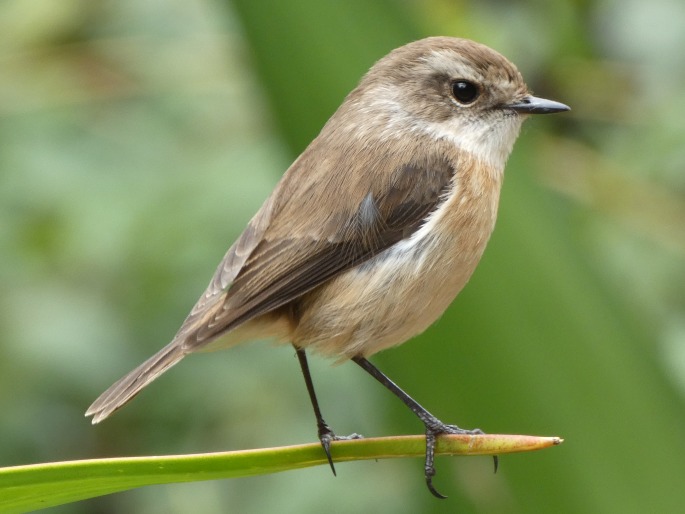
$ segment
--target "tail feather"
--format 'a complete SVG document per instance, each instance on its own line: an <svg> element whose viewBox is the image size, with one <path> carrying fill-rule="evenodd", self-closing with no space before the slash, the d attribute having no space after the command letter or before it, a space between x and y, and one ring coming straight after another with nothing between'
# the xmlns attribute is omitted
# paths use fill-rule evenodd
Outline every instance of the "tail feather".
<svg viewBox="0 0 685 514"><path fill-rule="evenodd" d="M93 416L92 423L96 424L105 419L128 402L147 385L183 358L186 354L179 341L175 340L112 385L93 402L86 412L85 416Z"/></svg>

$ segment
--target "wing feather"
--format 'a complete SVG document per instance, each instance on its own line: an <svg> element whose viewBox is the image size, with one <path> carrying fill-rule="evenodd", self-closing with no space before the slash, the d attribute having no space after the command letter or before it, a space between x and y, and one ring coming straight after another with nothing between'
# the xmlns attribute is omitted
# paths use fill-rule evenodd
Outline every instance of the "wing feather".
<svg viewBox="0 0 685 514"><path fill-rule="evenodd" d="M385 183L373 183L351 213L340 212L333 218L337 223L337 229L324 235L314 213L311 220L312 230L300 230L288 235L281 235L270 226L263 227L263 237L257 242L252 228L249 237L239 239L235 249L252 249L238 258L235 251L229 253L219 269L212 284L225 287L219 303L196 307L193 312L202 323L190 325L184 345L187 351L193 351L226 332L249 320L285 305L343 272L364 262L415 232L431 212L436 209L452 186L455 172L453 165L445 160L434 159L426 163L412 163L397 167L387 178ZM234 272L234 277L230 284L225 284ZM235 274L238 262L243 264ZM263 226L255 222L254 227Z"/></svg>
<svg viewBox="0 0 685 514"><path fill-rule="evenodd" d="M454 183L456 167L444 160L437 159L400 166L386 175L370 172L361 176L365 184L344 184L334 190L357 194L356 199L335 197L320 198L311 192L323 189L315 181L325 179L332 180L329 173L313 177L297 188L292 186L300 157L239 238L229 250L217 269L206 291L198 301L172 341L155 355L111 386L91 405L86 414L93 417L93 423L100 422L133 398L144 386L182 359L185 354L202 348L224 333L251 319L283 306L341 273L373 257L416 231L431 212L439 206ZM299 216L300 226L293 226L292 210L311 208L309 217ZM340 175L332 178L340 181L356 174ZM313 169L309 162L304 171Z"/></svg>

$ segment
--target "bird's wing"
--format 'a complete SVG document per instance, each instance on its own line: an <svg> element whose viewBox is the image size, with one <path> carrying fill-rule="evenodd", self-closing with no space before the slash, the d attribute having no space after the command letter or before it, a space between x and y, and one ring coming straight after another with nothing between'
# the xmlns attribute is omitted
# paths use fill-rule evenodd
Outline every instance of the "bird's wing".
<svg viewBox="0 0 685 514"><path fill-rule="evenodd" d="M414 233L445 198L453 182L455 167L444 159L428 159L421 163L407 162L387 170L369 170L365 173L323 173L304 175L311 167L301 157L289 170L279 185L223 259L207 289L170 343L103 392L85 413L97 424L129 401L147 385L189 353L200 349L224 333L251 319L280 307L322 284L336 275L361 263Z"/></svg>
<svg viewBox="0 0 685 514"><path fill-rule="evenodd" d="M288 191L288 181L282 184L227 255L217 271L209 288L225 288L219 301L198 305L179 332L183 333L184 347L187 351L195 351L222 334L253 318L278 308L322 284L344 271L358 265L414 233L443 200L451 186L455 169L446 159L431 159L422 163L405 163L362 184L351 184L322 188L333 194L321 199L310 191L320 191L322 185L298 181L298 191ZM346 194L356 195L352 202L340 198Z"/></svg>

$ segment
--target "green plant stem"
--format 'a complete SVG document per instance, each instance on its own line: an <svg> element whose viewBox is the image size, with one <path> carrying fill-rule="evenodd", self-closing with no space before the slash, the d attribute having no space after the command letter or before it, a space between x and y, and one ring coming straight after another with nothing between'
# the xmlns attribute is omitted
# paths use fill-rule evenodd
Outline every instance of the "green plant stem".
<svg viewBox="0 0 685 514"><path fill-rule="evenodd" d="M0 512L26 512L148 485L232 478L272 473L324 464L328 463L319 443L294 446L202 454L113 458L59 462L0 468ZM491 455L536 450L560 444L561 438L514 435L446 435L439 437L436 455ZM426 437L419 435L335 441L331 448L335 463L357 460L424 456Z"/></svg>

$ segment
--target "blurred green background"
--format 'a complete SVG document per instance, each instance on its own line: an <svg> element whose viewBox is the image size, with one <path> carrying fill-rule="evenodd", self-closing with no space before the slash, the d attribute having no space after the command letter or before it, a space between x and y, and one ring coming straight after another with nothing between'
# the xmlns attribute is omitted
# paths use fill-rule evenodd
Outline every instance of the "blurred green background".
<svg viewBox="0 0 685 514"><path fill-rule="evenodd" d="M315 441L315 423L292 349L259 343L187 359L113 418L93 428L82 414L98 393L170 340L224 253L286 169L372 63L393 48L427 35L466 36L494 47L517 63L534 92L572 105L572 113L528 120L508 165L498 225L484 259L469 285L439 322L414 341L372 359L442 420L494 432L564 436L564 446L539 453L503 457L497 476L488 458L438 458L436 487L450 498L438 502L425 490L420 459L339 464L337 479L325 467L239 480L152 487L53 509L55 513L372 512L640 513L681 511L684 503L685 388L685 4L681 0L525 1L331 1L173 0L169 1L3 0L0 9L0 466L70 459L198 452L264 447ZM313 357L313 372L325 417L338 433L359 432L369 436L420 432L420 423L395 399L353 364L337 366Z"/></svg>

